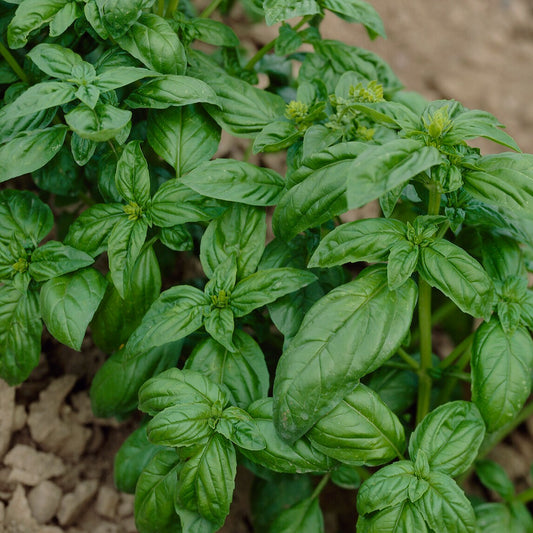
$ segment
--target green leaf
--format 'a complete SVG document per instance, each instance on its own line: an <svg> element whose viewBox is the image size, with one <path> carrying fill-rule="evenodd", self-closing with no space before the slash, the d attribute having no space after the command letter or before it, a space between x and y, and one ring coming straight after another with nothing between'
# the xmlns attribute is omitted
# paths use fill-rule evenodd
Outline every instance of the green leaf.
<svg viewBox="0 0 533 533"><path fill-rule="evenodd" d="M101 21L111 36L115 39L122 37L142 15L143 9L148 8L153 4L153 0L136 0L132 1L122 0L97 0L98 10L101 17Z"/></svg>
<svg viewBox="0 0 533 533"><path fill-rule="evenodd" d="M88 65L80 56L68 48L56 44L44 43L40 43L31 49L27 55L37 66L40 70L52 77L60 79L64 81L69 81L73 76L72 72L74 67L80 67L84 65ZM67 7L69 3L64 6Z"/></svg>
<svg viewBox="0 0 533 533"><path fill-rule="evenodd" d="M201 164L182 178L182 182L200 194L210 197L255 206L266 206L276 204L284 187L283 178L273 170L257 167L252 164L230 159L216 159Z"/></svg>
<svg viewBox="0 0 533 533"><path fill-rule="evenodd" d="M509 506L503 503L484 503L475 507L477 529L475 533L498 533L502 531L512 531L518 533L529 533L531 530L526 529L512 514Z"/></svg>
<svg viewBox="0 0 533 533"><path fill-rule="evenodd" d="M184 465L179 478L178 503L187 509L197 512L206 519L221 527L229 511L235 485L236 465L236 453L232 444L221 435L214 433L205 446L197 449Z"/></svg>
<svg viewBox="0 0 533 533"><path fill-rule="evenodd" d="M266 444L266 449L252 451L244 449L240 450L242 454L253 462L276 472L298 474L313 472L321 473L329 470L334 466L334 461L316 449L305 439L296 440L292 445L281 439L273 424L272 405L272 398L264 398L255 402L247 408L248 413L252 416L265 440Z"/></svg>
<svg viewBox="0 0 533 533"><path fill-rule="evenodd" d="M282 511L269 528L269 533L307 533L312 531L314 533L325 533L324 520L318 499L316 498L311 498L300 502L289 508Z"/></svg>
<svg viewBox="0 0 533 533"><path fill-rule="evenodd" d="M354 490L359 488L362 482L360 474L358 468L343 464L342 463L339 467L331 472L331 481L336 485L344 489L350 490Z"/></svg>
<svg viewBox="0 0 533 533"><path fill-rule="evenodd" d="M160 227L171 227L189 222L206 221L211 220L219 216L224 209L220 203L199 194L184 184L182 180L174 179L170 179L164 183L154 195L152 201L149 211L153 223Z"/></svg>
<svg viewBox="0 0 533 533"><path fill-rule="evenodd" d="M141 387L147 380L163 371L176 366L181 352L182 342L178 341L131 355L122 349L113 354L100 368L93 379L90 391L91 403L93 412L96 416L103 417L115 416L122 418L136 409L138 402L138 394Z"/></svg>
<svg viewBox="0 0 533 533"><path fill-rule="evenodd" d="M161 228L159 236L161 242L173 251L192 251L194 247L193 238L189 231L183 225L179 225L168 228Z"/></svg>
<svg viewBox="0 0 533 533"><path fill-rule="evenodd" d="M147 77L156 77L160 75L147 69L127 66L108 66L102 71L101 71L93 83L102 93L128 85L134 82Z"/></svg>
<svg viewBox="0 0 533 533"><path fill-rule="evenodd" d="M140 141L134 141L127 144L122 153L116 167L115 182L118 192L127 202L136 203L139 207L146 208L150 198L150 177L147 163L140 146Z"/></svg>
<svg viewBox="0 0 533 533"><path fill-rule="evenodd" d="M147 312L138 328L133 332L126 346L127 353L134 354L170 342L181 339L198 329L203 324L204 311L211 303L202 291L191 286L183 285L173 287L163 292Z"/></svg>
<svg viewBox="0 0 533 533"><path fill-rule="evenodd" d="M288 268L271 269L261 270L239 281L231 293L230 306L236 317L244 316L250 313L255 309L272 302L285 295L293 292L313 282L317 279L315 275L310 272L298 269Z"/></svg>
<svg viewBox="0 0 533 533"><path fill-rule="evenodd" d="M51 160L62 147L68 128L62 125L57 125L49 128L20 133L4 144L0 146L0 182L35 171L42 167Z"/></svg>
<svg viewBox="0 0 533 533"><path fill-rule="evenodd" d="M172 107L165 110L151 111L148 116L147 138L149 143L156 153L174 168L177 178L194 169L201 163L209 160L216 153L220 140L220 128L200 106L185 106L183 107Z"/></svg>
<svg viewBox="0 0 533 533"><path fill-rule="evenodd" d="M222 416L217 422L216 431L224 436L240 448L251 450L260 450L265 449L266 445L265 440L253 418L245 411L234 406L230 406L223 411Z"/></svg>
<svg viewBox="0 0 533 533"><path fill-rule="evenodd" d="M440 472L455 477L465 472L472 464L476 457L485 436L485 425L477 408L473 403L462 401L453 401L440 406L429 413L417 427L409 442L409 455L414 462L420 449L424 452L432 471Z"/></svg>
<svg viewBox="0 0 533 533"><path fill-rule="evenodd" d="M83 10L77 2L73 1L66 4L56 14L50 22L49 29L49 33L51 37L56 37L61 35L83 14Z"/></svg>
<svg viewBox="0 0 533 533"><path fill-rule="evenodd" d="M28 271L35 281L45 281L74 271L90 265L94 262L93 258L84 252L56 241L49 241L42 246L36 249L31 255L31 260Z"/></svg>
<svg viewBox="0 0 533 533"><path fill-rule="evenodd" d="M305 433L319 420L336 406L355 386L360 378L378 368L393 355L405 337L410 326L417 295L416 285L409 279L398 291L390 291L387 282L386 270L382 268L372 268L363 272L356 280L334 289L316 303L307 314L298 332L289 342L279 362L274 385L274 418L276 426L282 437L288 440L294 440Z"/></svg>
<svg viewBox="0 0 533 533"><path fill-rule="evenodd" d="M125 290L125 286L135 263L141 251L147 235L147 222L143 218L135 220L126 217L122 217L114 226L109 236L108 245L108 256L110 273L114 284L119 294L124 298Z"/></svg>
<svg viewBox="0 0 533 533"><path fill-rule="evenodd" d="M139 477L135 492L135 524L140 533L181 533L182 529L179 519L174 509L174 496L178 490L178 476L183 467L183 463L175 450L160 450L149 462Z"/></svg>
<svg viewBox="0 0 533 533"><path fill-rule="evenodd" d="M32 244L35 246L52 230L54 222L52 211L49 206L42 202L36 195L29 191L23 191L11 189L6 189L0 192L0 241L8 245L13 239L14 235L24 245Z"/></svg>
<svg viewBox="0 0 533 533"><path fill-rule="evenodd" d="M93 269L87 269L52 279L45 283L42 288L40 298L43 320L49 332L61 342L74 349L79 351L88 325L97 309L105 293L106 281L100 273Z"/></svg>
<svg viewBox="0 0 533 533"><path fill-rule="evenodd" d="M308 267L329 267L346 263L363 261L370 262L378 262L386 260L390 250L396 243L405 241L406 226L399 220L374 218L376 219L365 219L347 223L340 225L322 239L309 262ZM379 239L375 238L379 234Z"/></svg>
<svg viewBox="0 0 533 533"><path fill-rule="evenodd" d="M449 298L464 312L476 317L488 318L493 310L494 288L491 280L479 263L463 249L444 239L439 239L421 248L418 266L419 273L430 285L437 288Z"/></svg>
<svg viewBox="0 0 533 533"><path fill-rule="evenodd" d="M10 48L15 49L23 47L27 42L29 34L43 25L51 21L58 12L67 4L67 0L24 0L17 8L16 12L7 29L7 41Z"/></svg>
<svg viewBox="0 0 533 533"><path fill-rule="evenodd" d="M102 142L107 141L117 136L129 123L132 115L130 111L121 109L109 104L97 104L94 109L82 103L65 115L65 120L71 130L82 138L98 142Z"/></svg>
<svg viewBox="0 0 533 533"><path fill-rule="evenodd" d="M393 507L389 507L370 516L359 516L357 523L357 529L358 533L411 533L416 531L418 533L428 533L427 525L422 515L410 501L405 501Z"/></svg>
<svg viewBox="0 0 533 533"><path fill-rule="evenodd" d="M134 494L138 479L144 469L151 460L162 448L151 443L148 439L146 432L146 424L143 424L129 435L129 437L122 444L115 456L114 463L114 482L117 489L123 492Z"/></svg>
<svg viewBox="0 0 533 533"><path fill-rule="evenodd" d="M236 350L233 344L232 340L234 328L234 316L232 311L228 308L219 308L215 307L210 310L204 320L205 331L225 348L232 352Z"/></svg>
<svg viewBox="0 0 533 533"><path fill-rule="evenodd" d="M253 402L266 396L269 388L269 375L264 356L258 344L244 331L237 329L233 336L233 341L236 351L231 352L213 339L209 338L197 345L183 368L199 372L214 382L223 385L229 393L228 396L232 404L245 409Z"/></svg>
<svg viewBox="0 0 533 533"><path fill-rule="evenodd" d="M386 37L382 20L374 8L366 2L359 0L322 0L323 7L335 13L341 18L350 22L360 23L364 25L372 39L377 36Z"/></svg>
<svg viewBox="0 0 533 533"><path fill-rule="evenodd" d="M94 257L98 255L107 248L107 244L110 233L116 224L127 217L121 204L107 203L109 204L97 204L84 211L69 228L67 235L64 240L65 244L73 246L74 245Z"/></svg>
<svg viewBox="0 0 533 533"><path fill-rule="evenodd" d="M425 493L414 505L424 518L429 527L436 533L475 533L475 515L471 504L457 484L447 475L435 471L430 473L428 478L429 488Z"/></svg>
<svg viewBox="0 0 533 533"><path fill-rule="evenodd" d="M514 485L503 468L497 463L491 460L486 459L477 461L475 467L476 473L483 485L491 490L496 492L506 500L509 501L513 499L515 492Z"/></svg>
<svg viewBox="0 0 533 533"><path fill-rule="evenodd" d="M53 159L43 167L37 171L33 173L32 177L34 181L40 189L62 196L71 197L76 197L85 190L86 186L69 149L64 145Z"/></svg>
<svg viewBox="0 0 533 533"><path fill-rule="evenodd" d="M404 240L394 244L391 248L388 260L387 269L388 282L390 289L394 290L400 287L412 274L415 270L417 266L419 255L419 247L408 241Z"/></svg>
<svg viewBox="0 0 533 533"><path fill-rule="evenodd" d="M23 293L11 285L5 284L0 287L0 377L13 387L26 379L39 362L41 343L42 325L40 314L38 292L30 290Z"/></svg>
<svg viewBox="0 0 533 533"><path fill-rule="evenodd" d="M206 276L212 278L218 265L224 262L230 255L235 255L237 264L237 280L250 275L256 270L263 252L266 235L266 215L265 210L240 204L233 204L224 214L210 223L202 238L200 248L200 259Z"/></svg>
<svg viewBox="0 0 533 533"><path fill-rule="evenodd" d="M72 156L74 160L79 166L83 166L88 163L94 154L97 146L97 142L81 138L76 133L72 133L71 140L71 148Z"/></svg>
<svg viewBox="0 0 533 533"><path fill-rule="evenodd" d="M76 92L72 85L64 82L46 81L32 86L25 91L14 101L2 108L0 115L0 121L13 121L13 119L36 113L43 110L59 106L68 103L76 98Z"/></svg>
<svg viewBox="0 0 533 533"><path fill-rule="evenodd" d="M505 208L513 211L517 210L527 216L531 211L533 204L533 174L532 170L533 156L528 154L505 153L501 154L489 155L476 160L474 169L463 172L464 187L472 196L490 204Z"/></svg>
<svg viewBox="0 0 533 533"><path fill-rule="evenodd" d="M132 269L130 278L125 281L124 300L119 294L113 283L109 283L104 297L91 323L92 336L95 344L107 353L113 352L126 342L133 331L140 323L142 318L155 299L159 296L161 288L161 275L158 262L152 247L147 247L139 256Z"/></svg>
<svg viewBox="0 0 533 533"><path fill-rule="evenodd" d="M195 39L216 46L234 47L239 46L239 39L233 30L225 24L218 21L207 18L195 18L189 21L193 29Z"/></svg>
<svg viewBox="0 0 533 533"><path fill-rule="evenodd" d="M130 108L138 108L165 109L171 106L183 106L200 102L218 105L217 97L213 89L203 81L189 76L177 75L166 75L146 82L128 96L126 103Z"/></svg>
<svg viewBox="0 0 533 533"><path fill-rule="evenodd" d="M313 446L327 455L344 463L355 465L366 465L375 466L389 462L397 457L401 457L405 446L405 434L402 424L396 416L381 400L375 392L360 383L331 411L317 422L310 430L307 435Z"/></svg>
<svg viewBox="0 0 533 533"><path fill-rule="evenodd" d="M276 152L287 148L296 142L302 134L292 122L278 120L266 126L256 137L253 146L253 153L266 152Z"/></svg>
<svg viewBox="0 0 533 533"><path fill-rule="evenodd" d="M492 433L512 420L520 410L529 396L531 389L531 370L533 366L533 342L530 335L524 327L519 327L511 334L506 334L498 321L494 319L481 325L476 332L472 349L472 399L479 409L487 425L487 430Z"/></svg>
<svg viewBox="0 0 533 533"><path fill-rule="evenodd" d="M149 68L162 74L169 74L180 75L185 73L187 63L184 47L168 22L163 18L154 14L143 14L125 33L116 39L120 47L125 50Z"/></svg>
<svg viewBox="0 0 533 533"><path fill-rule="evenodd" d="M263 3L263 7L265 11L266 23L270 25L296 17L302 16L319 14L321 11L320 7L316 0L302 0L296 4L287 0L265 0Z"/></svg>

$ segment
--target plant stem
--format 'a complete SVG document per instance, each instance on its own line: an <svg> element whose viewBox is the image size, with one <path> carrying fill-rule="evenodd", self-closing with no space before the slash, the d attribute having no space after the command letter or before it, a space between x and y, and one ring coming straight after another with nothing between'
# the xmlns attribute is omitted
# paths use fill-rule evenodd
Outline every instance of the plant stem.
<svg viewBox="0 0 533 533"><path fill-rule="evenodd" d="M526 504L532 501L533 501L533 487L525 490L518 494L515 499L520 502Z"/></svg>
<svg viewBox="0 0 533 533"><path fill-rule="evenodd" d="M28 77L24 71L20 66L16 60L7 47L0 41L0 53L5 60L22 82L28 83L29 81Z"/></svg>
<svg viewBox="0 0 533 533"><path fill-rule="evenodd" d="M458 379L462 379L459 374L454 377L454 373L449 373L449 377L440 392L437 403L440 405L447 402L451 395L457 383ZM462 354L457 361L455 365L457 371L462 372L469 362L471 357L471 346L473 339L473 334L472 334L464 340L461 344L465 344L465 348Z"/></svg>
<svg viewBox="0 0 533 533"><path fill-rule="evenodd" d="M402 348L400 347L396 352L409 366L410 367L416 371L418 371L420 367L419 363Z"/></svg>
<svg viewBox="0 0 533 533"><path fill-rule="evenodd" d="M325 474L313 492L311 499L315 499L319 496L321 492L328 482L330 478L330 474L328 473L329 474Z"/></svg>
<svg viewBox="0 0 533 533"><path fill-rule="evenodd" d="M173 16L179 5L179 0L170 0L165 13L166 18L169 18ZM159 1L164 3L164 0L159 0Z"/></svg>
<svg viewBox="0 0 533 533"><path fill-rule="evenodd" d="M452 301L448 301L440 307L433 313L431 321L432 326L433 326L439 323L450 314L457 310L457 307ZM418 329L411 335L411 339L410 346L413 346L417 344L420 338L420 330Z"/></svg>
<svg viewBox="0 0 533 533"><path fill-rule="evenodd" d="M474 337L474 331L469 336L464 339L460 344L456 346L453 350L439 365L439 369L445 369L452 365L468 348L472 345Z"/></svg>
<svg viewBox="0 0 533 533"><path fill-rule="evenodd" d="M248 62L244 68L247 70L253 70L254 66L269 52L274 48L277 39L277 37L259 49L256 53ZM292 29L296 31L309 21L312 17L311 15L307 15L302 18Z"/></svg>
<svg viewBox="0 0 533 533"><path fill-rule="evenodd" d="M222 0L212 0L211 2L199 16L201 18L209 18L211 15L218 7L221 4Z"/></svg>

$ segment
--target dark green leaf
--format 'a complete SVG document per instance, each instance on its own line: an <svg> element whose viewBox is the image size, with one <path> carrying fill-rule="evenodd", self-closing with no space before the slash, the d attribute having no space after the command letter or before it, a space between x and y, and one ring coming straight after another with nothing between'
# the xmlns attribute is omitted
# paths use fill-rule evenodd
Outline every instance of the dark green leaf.
<svg viewBox="0 0 533 533"><path fill-rule="evenodd" d="M224 347L231 352L234 352L236 349L232 341L234 326L234 316L232 311L228 308L221 308L213 307L204 319L204 325L206 332Z"/></svg>
<svg viewBox="0 0 533 533"><path fill-rule="evenodd" d="M131 117L131 111L121 109L109 104L97 104L94 109L82 103L65 115L65 120L72 131L73 131L82 138L98 142L108 141L116 136L129 124Z"/></svg>
<svg viewBox="0 0 533 533"><path fill-rule="evenodd" d="M481 325L476 332L472 349L472 399L479 409L487 425L487 431L492 432L498 429L513 419L523 406L531 391L531 370L533 366L533 342L530 335L524 327L519 327L511 334L506 334L498 321L493 319L489 322Z"/></svg>
<svg viewBox="0 0 533 533"><path fill-rule="evenodd" d="M161 228L159 236L161 242L170 249L176 251L189 251L193 250L194 245L192 236L185 226L177 225L169 228Z"/></svg>
<svg viewBox="0 0 533 533"><path fill-rule="evenodd" d="M100 303L105 293L106 281L100 273L93 269L86 269L75 273L66 275L49 280L42 288L40 298L43 320L49 332L61 342L79 351L88 325Z"/></svg>
<svg viewBox="0 0 533 533"><path fill-rule="evenodd" d="M56 241L49 241L34 251L31 256L31 260L28 271L35 281L45 281L74 271L90 265L94 262L93 258L84 252Z"/></svg>
<svg viewBox="0 0 533 533"><path fill-rule="evenodd" d="M271 525L269 529L269 533L307 533L312 531L314 533L324 533L324 520L320 506L317 498L310 498L299 503L281 512Z"/></svg>
<svg viewBox="0 0 533 533"><path fill-rule="evenodd" d="M111 36L115 39L122 37L141 16L144 9L149 7L153 4L153 0L136 0L132 1L122 0L97 0L96 2L101 17L101 21Z"/></svg>
<svg viewBox="0 0 533 533"><path fill-rule="evenodd" d="M359 488L362 481L358 468L343 464L342 463L339 467L331 472L331 481L336 485L342 488L349 490L354 490Z"/></svg>
<svg viewBox="0 0 533 533"><path fill-rule="evenodd" d="M223 411L222 416L218 421L216 431L224 436L229 440L239 447L249 450L260 450L265 449L266 445L265 440L257 425L251 416L246 411L234 406L230 406Z"/></svg>
<svg viewBox="0 0 533 533"><path fill-rule="evenodd" d="M120 195L128 202L134 203L145 209L150 199L150 177L146 160L141 149L139 141L134 141L126 145L117 164L115 178L115 184Z"/></svg>
<svg viewBox="0 0 533 533"><path fill-rule="evenodd" d="M389 507L370 516L359 516L357 523L357 533L411 533L416 531L416 533L428 533L427 525L422 515L410 501L405 501L393 507Z"/></svg>
<svg viewBox="0 0 533 533"><path fill-rule="evenodd" d="M284 439L293 440L302 435L352 391L360 378L378 368L393 355L405 337L410 325L417 295L415 283L409 280L397 291L389 291L384 267L365 270L356 280L334 289L315 304L307 314L297 334L289 342L280 360L274 384L275 416L276 427Z"/></svg>
<svg viewBox="0 0 533 533"><path fill-rule="evenodd" d="M477 475L484 486L496 492L506 500L511 500L515 493L514 485L513 483L503 468L497 463L491 460L484 459L476 462L475 469Z"/></svg>
<svg viewBox="0 0 533 533"><path fill-rule="evenodd" d="M388 260L387 269L388 282L389 286L392 290L399 288L412 274L415 270L418 262L419 254L419 247L408 241L404 240L394 244L391 248Z"/></svg>
<svg viewBox="0 0 533 533"><path fill-rule="evenodd" d="M85 190L86 186L71 153L66 146L63 146L53 159L43 167L37 171L33 173L32 177L34 181L40 189L62 196L76 197Z"/></svg>
<svg viewBox="0 0 533 533"><path fill-rule="evenodd" d="M68 128L62 125L57 125L49 128L31 131L19 134L0 147L0 182L37 170L49 162L62 147Z"/></svg>

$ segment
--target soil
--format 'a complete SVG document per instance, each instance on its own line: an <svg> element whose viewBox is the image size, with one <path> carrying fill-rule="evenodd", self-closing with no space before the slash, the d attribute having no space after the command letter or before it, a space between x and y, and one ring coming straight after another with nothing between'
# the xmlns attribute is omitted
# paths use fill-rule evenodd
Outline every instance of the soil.
<svg viewBox="0 0 533 533"><path fill-rule="evenodd" d="M88 390L92 377L105 357L87 338L80 355L44 336L42 362L26 383L15 389L0 381L0 533L134 533L133 496L118 493L113 485L113 457L135 423L96 419L91 412ZM324 37L337 39L373 50L389 62L408 90L418 90L429 99L454 98L470 108L484 109L495 114L526 152L533 152L533 106L530 102L533 79L533 2L529 0L468 0L441 2L422 0L374 0L372 4L384 18L388 40L369 41L365 31L329 16L323 28ZM497 448L495 455L521 490L530 485L529 468L533 461L533 419ZM329 488L322 496L328 533L355 531L353 493L332 493ZM223 531L229 533L249 532L248 499L251 477L240 469L234 507ZM276 28L242 26L249 46L260 46L276 35ZM485 152L501 151L498 146L483 142L479 144Z"/></svg>

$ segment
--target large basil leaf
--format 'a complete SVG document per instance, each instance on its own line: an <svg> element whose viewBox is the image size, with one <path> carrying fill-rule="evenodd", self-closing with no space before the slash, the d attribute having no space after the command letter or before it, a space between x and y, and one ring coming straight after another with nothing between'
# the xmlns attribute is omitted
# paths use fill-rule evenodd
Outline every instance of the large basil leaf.
<svg viewBox="0 0 533 533"><path fill-rule="evenodd" d="M211 87L201 80L189 76L177 75L165 75L149 81L144 84L128 96L126 103L132 108L166 109L171 106L183 106L200 102L218 105L217 100L217 96Z"/></svg>
<svg viewBox="0 0 533 533"><path fill-rule="evenodd" d="M90 391L92 409L96 416L105 417L123 417L136 409L138 402L138 394L141 387L148 379L176 365L181 353L182 342L178 341L131 355L127 353L123 348L112 355L100 368L93 379Z"/></svg>
<svg viewBox="0 0 533 533"><path fill-rule="evenodd" d="M202 291L191 286L184 285L173 287L163 292L160 296L152 305L139 326L132 334L126 346L127 353L135 354L151 348L184 338L202 325L205 311L211 303Z"/></svg>
<svg viewBox="0 0 533 533"><path fill-rule="evenodd" d="M7 39L9 47L14 49L23 47L26 43L29 35L32 31L51 21L58 12L66 5L68 0L24 0L17 8L16 12L7 29Z"/></svg>
<svg viewBox="0 0 533 533"><path fill-rule="evenodd" d="M11 189L7 189L0 192L0 241L5 244L10 244L15 234L17 239L24 245L29 244L37 245L52 229L54 222L52 211L49 206L44 203L32 192Z"/></svg>
<svg viewBox="0 0 533 533"><path fill-rule="evenodd" d="M150 177L147 163L141 149L139 140L129 143L124 149L117 163L115 178L116 187L120 195L128 202L134 203L141 207L145 208L150 200Z"/></svg>
<svg viewBox="0 0 533 533"><path fill-rule="evenodd" d="M162 74L172 74L179 75L184 74L186 67L186 59L185 50L179 39L168 22L163 18L154 14L143 14L123 35L117 38L118 45L148 67Z"/></svg>
<svg viewBox="0 0 533 533"><path fill-rule="evenodd" d="M247 411L253 418L266 442L266 448L254 451L241 449L241 453L255 463L277 472L284 473L291 473L324 472L330 470L336 462L316 449L305 439L300 439L290 445L280 438L273 424L272 403L272 398L264 398L255 402L248 407Z"/></svg>
<svg viewBox="0 0 533 533"><path fill-rule="evenodd" d="M99 73L93 84L95 86L102 92L106 92L127 85L144 78L149 77L156 77L160 75L147 69L128 66L106 66L105 70Z"/></svg>
<svg viewBox="0 0 533 533"><path fill-rule="evenodd" d="M184 176L181 181L194 190L203 195L214 198L256 206L266 206L276 204L284 187L283 178L273 170L258 167L248 163L230 159L217 159L203 163Z"/></svg>
<svg viewBox="0 0 533 533"><path fill-rule="evenodd" d="M231 403L245 409L253 402L266 396L269 388L269 375L264 356L258 344L244 331L238 329L234 332L233 341L236 351L232 353L213 339L209 338L197 345L185 365L185 369L193 370L201 373L214 382L223 385L228 390Z"/></svg>
<svg viewBox="0 0 533 533"><path fill-rule="evenodd" d="M396 291L389 290L385 268L372 268L365 271L354 281L334 289L315 304L307 314L298 332L290 341L279 362L274 385L274 418L276 426L283 438L292 441L302 435L342 400L357 384L358 379L378 368L397 350L409 329L417 295L416 285L410 279Z"/></svg>
<svg viewBox="0 0 533 533"><path fill-rule="evenodd" d="M182 529L178 516L174 509L174 498L178 489L178 476L183 467L182 461L176 451L166 449L158 452L145 467L138 480L135 492L135 524L141 533L181 533Z"/></svg>
<svg viewBox="0 0 533 533"><path fill-rule="evenodd" d="M68 128L62 125L57 125L49 128L20 133L4 144L0 146L0 182L37 170L42 167L51 160L62 147Z"/></svg>
<svg viewBox="0 0 533 533"><path fill-rule="evenodd" d="M417 427L410 439L409 446L409 455L414 462L420 449L424 452L432 471L436 471L454 477L459 475L468 469L476 458L485 435L485 425L477 407L472 403L461 401L455 401L443 405L429 413Z"/></svg>
<svg viewBox="0 0 533 533"><path fill-rule="evenodd" d="M494 295L494 288L491 280L488 275L477 261L461 248L443 239L439 239L421 248L418 267L421 276L432 286L437 288L453 301L462 311L476 317L489 318L492 311Z"/></svg>
<svg viewBox="0 0 533 533"><path fill-rule="evenodd" d="M266 212L259 208L234 203L224 214L210 223L202 237L200 249L200 258L206 276L212 278L218 265L223 263L233 254L236 258L238 279L251 275L256 269L263 253L266 236Z"/></svg>
<svg viewBox="0 0 533 533"><path fill-rule="evenodd" d="M153 444L149 441L146 432L146 424L142 424L139 428L132 432L129 436L123 443L115 456L114 463L114 482L117 489L123 492L134 494L137 482L141 473L153 457L164 448Z"/></svg>
<svg viewBox="0 0 533 533"><path fill-rule="evenodd" d="M283 510L270 526L269 533L307 533L312 531L314 533L324 533L324 520L318 498L311 498L302 501L287 509Z"/></svg>
<svg viewBox="0 0 533 533"><path fill-rule="evenodd" d="M206 519L221 527L229 511L235 485L236 465L236 452L232 444L220 434L214 433L205 446L197 449L184 465L179 477L178 504L192 511L197 512Z"/></svg>
<svg viewBox="0 0 533 533"><path fill-rule="evenodd" d="M308 267L329 267L346 263L362 261L371 262L385 261L391 248L395 243L405 240L406 226L398 220L377 218L360 220L340 225L324 237L315 251L309 262ZM375 237L379 234L379 239Z"/></svg>
<svg viewBox="0 0 533 533"><path fill-rule="evenodd" d="M107 248L107 242L112 229L121 219L127 218L125 213L121 204L108 203L106 204L98 204L90 207L82 213L70 227L64 242L69 245L74 246L84 251L94 257L98 255Z"/></svg>
<svg viewBox="0 0 533 533"><path fill-rule="evenodd" d="M265 12L266 22L269 25L284 21L291 18L308 15L314 15L321 12L320 6L316 0L302 0L299 2L295 3L285 0L264 0L263 7Z"/></svg>
<svg viewBox="0 0 533 533"><path fill-rule="evenodd" d="M83 102L65 115L65 120L71 130L82 138L98 142L108 141L118 135L129 123L132 115L131 111L120 109L112 105L99 103L92 109Z"/></svg>
<svg viewBox="0 0 533 533"><path fill-rule="evenodd" d="M72 72L74 67L81 67L89 64L83 61L80 55L77 54L68 48L55 44L45 43L40 43L31 49L27 55L37 66L42 71L52 77L67 81L73 77Z"/></svg>
<svg viewBox="0 0 533 533"><path fill-rule="evenodd" d="M359 516L357 523L357 533L411 533L416 531L416 533L428 533L427 525L422 515L410 501L404 501L393 507L389 507L369 516Z"/></svg>
<svg viewBox="0 0 533 533"><path fill-rule="evenodd" d="M527 154L504 153L502 154L488 155L477 160L474 168L463 173L464 185L465 189L476 198L486 202L512 210L518 210L526 215L531 213L533 198L533 176L532 171L533 155Z"/></svg>
<svg viewBox="0 0 533 533"><path fill-rule="evenodd" d="M16 288L10 285L5 284L0 287L0 377L11 385L17 385L26 379L39 362L41 344L42 324L40 316L39 296L37 292L32 290L22 293Z"/></svg>
<svg viewBox="0 0 533 533"><path fill-rule="evenodd" d="M93 269L86 269L81 271L52 279L45 283L40 294L41 309L43 320L49 332L61 342L74 349L79 351L88 325L97 309L104 295L106 286L105 278L97 271Z"/></svg>
<svg viewBox="0 0 533 533"><path fill-rule="evenodd" d="M157 154L173 167L178 178L197 167L200 163L207 161L216 153L220 139L220 128L200 106L185 106L183 107L172 107L165 110L151 111L148 116L147 139L150 144Z"/></svg>
<svg viewBox="0 0 533 533"><path fill-rule="evenodd" d="M375 392L363 385L359 384L331 411L314 425L307 435L313 446L329 456L345 463L357 465L377 465L386 463L397 457L401 457L405 446L405 434L402 424L396 416L381 400Z"/></svg>
<svg viewBox="0 0 533 533"><path fill-rule="evenodd" d="M522 407L531 392L531 371L533 367L533 342L529 333L524 327L519 327L512 333L507 334L500 323L493 318L490 322L482 324L476 332L472 349L472 399L478 407L486 423L489 432L495 431L513 419Z"/></svg>

